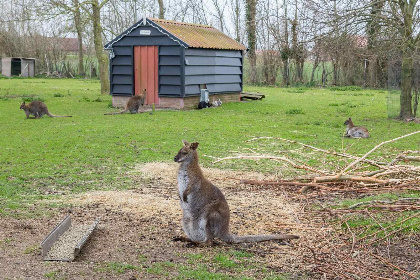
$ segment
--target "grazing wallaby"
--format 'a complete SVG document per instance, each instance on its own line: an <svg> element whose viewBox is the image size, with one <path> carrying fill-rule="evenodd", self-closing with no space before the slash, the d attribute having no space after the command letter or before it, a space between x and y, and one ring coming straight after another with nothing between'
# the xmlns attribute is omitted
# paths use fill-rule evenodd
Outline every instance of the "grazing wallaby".
<svg viewBox="0 0 420 280"><path fill-rule="evenodd" d="M222 105L222 101L220 99L219 97L219 99L212 102L212 106L215 107L221 106Z"/></svg>
<svg viewBox="0 0 420 280"><path fill-rule="evenodd" d="M344 136L346 137L355 138L367 138L369 137L369 133L366 127L360 126L354 126L353 122L351 118L347 119L344 124L348 126L347 127L346 132Z"/></svg>
<svg viewBox="0 0 420 280"><path fill-rule="evenodd" d="M238 236L231 234L229 229L230 211L226 200L222 192L208 180L204 177L198 162L198 157L197 148L199 143L190 143L183 141L184 145L173 159L180 164L177 177L181 207L183 211L182 227L188 238L178 238L174 240L188 241L200 245L205 245L212 246L214 237L228 243L257 242L272 240L296 239L300 237L293 235L276 234L266 235L256 235Z"/></svg>
<svg viewBox="0 0 420 280"><path fill-rule="evenodd" d="M103 115L110 115L121 114L125 113L129 111L132 114L138 113L139 108L144 105L144 101L146 97L146 89L142 89L142 92L138 95L137 95L130 97L128 101L124 110L119 112L113 113L107 113Z"/></svg>
<svg viewBox="0 0 420 280"><path fill-rule="evenodd" d="M26 105L24 101L19 108L24 110L26 114L26 118L28 119L30 115L32 115L36 118L38 119L42 117L43 115L47 115L51 117L73 117L71 116L59 116L53 115L49 112L47 107L45 103L41 101L37 100L35 100Z"/></svg>

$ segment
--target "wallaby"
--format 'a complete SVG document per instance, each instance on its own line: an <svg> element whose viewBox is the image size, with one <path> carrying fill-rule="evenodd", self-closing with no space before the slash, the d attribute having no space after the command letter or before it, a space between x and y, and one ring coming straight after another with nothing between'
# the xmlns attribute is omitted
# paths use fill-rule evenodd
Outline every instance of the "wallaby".
<svg viewBox="0 0 420 280"><path fill-rule="evenodd" d="M139 108L144 105L144 101L146 97L146 89L142 89L142 92L138 95L137 95L130 97L128 101L124 110L119 112L113 113L107 113L103 115L110 115L121 114L125 113L129 111L132 114L138 113Z"/></svg>
<svg viewBox="0 0 420 280"><path fill-rule="evenodd" d="M35 100L26 105L24 101L19 108L24 110L26 114L26 118L28 119L30 115L32 115L36 118L38 119L42 117L43 115L47 115L51 117L73 117L71 116L59 116L53 115L49 112L47 107L45 103L41 101L37 100Z"/></svg>
<svg viewBox="0 0 420 280"><path fill-rule="evenodd" d="M366 127L360 126L354 126L353 122L351 118L350 118L344 122L344 125L348 125L347 126L346 132L344 136L346 137L355 138L367 138L369 137L369 133Z"/></svg>
<svg viewBox="0 0 420 280"><path fill-rule="evenodd" d="M219 97L219 99L212 102L212 106L215 107L221 106L222 105L222 101L220 99Z"/></svg>
<svg viewBox="0 0 420 280"><path fill-rule="evenodd" d="M174 240L188 241L201 246L213 246L213 238L218 238L227 243L257 242L273 240L297 239L299 236L282 234L238 236L231 234L229 228L230 212L228 204L222 192L208 180L204 177L198 161L198 157L197 148L199 143L190 143L183 141L184 145L173 159L180 164L177 177L179 190L180 204L183 211L182 227L188 238L177 238Z"/></svg>

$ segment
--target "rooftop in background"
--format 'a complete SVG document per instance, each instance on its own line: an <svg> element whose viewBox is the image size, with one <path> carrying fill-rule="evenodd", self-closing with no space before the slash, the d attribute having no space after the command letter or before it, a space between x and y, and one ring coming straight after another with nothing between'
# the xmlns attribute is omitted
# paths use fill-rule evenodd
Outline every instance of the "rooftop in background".
<svg viewBox="0 0 420 280"><path fill-rule="evenodd" d="M58 38L51 37L47 37L46 39L61 51L70 52L78 52L78 39L76 38L62 38L56 37ZM82 47L84 52L85 50L86 52L86 46L84 45Z"/></svg>
<svg viewBox="0 0 420 280"><path fill-rule="evenodd" d="M143 18L104 46L107 49L113 46L112 45L120 40L135 29L143 25L150 25L163 33L168 33L167 35L180 41L179 43L185 47L196 48L214 49L235 50L246 50L246 47L242 44L231 38L222 32L211 26L198 24L178 22L169 20L151 18L147 18L145 23Z"/></svg>

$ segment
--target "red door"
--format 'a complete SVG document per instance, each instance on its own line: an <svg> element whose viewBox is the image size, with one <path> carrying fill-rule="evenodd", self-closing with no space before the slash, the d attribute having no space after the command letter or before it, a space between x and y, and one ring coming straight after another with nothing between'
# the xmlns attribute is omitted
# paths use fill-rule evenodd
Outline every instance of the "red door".
<svg viewBox="0 0 420 280"><path fill-rule="evenodd" d="M147 95L145 102L145 104L149 105L153 104L159 105L158 90L158 46L134 46L134 77L135 95L138 95L142 89L146 89Z"/></svg>

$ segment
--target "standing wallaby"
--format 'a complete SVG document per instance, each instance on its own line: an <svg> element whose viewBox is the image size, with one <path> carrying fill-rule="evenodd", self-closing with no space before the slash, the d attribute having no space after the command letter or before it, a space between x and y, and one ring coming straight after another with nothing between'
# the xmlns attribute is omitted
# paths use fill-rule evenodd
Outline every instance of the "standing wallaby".
<svg viewBox="0 0 420 280"><path fill-rule="evenodd" d="M231 234L229 229L230 213L229 207L225 198L222 192L208 180L204 177L198 162L198 157L197 148L199 143L190 143L183 141L184 145L173 159L180 164L177 177L181 207L183 211L182 227L188 238L177 238L177 240L189 241L199 245L213 245L213 239L218 238L227 243L256 242L271 240L296 239L300 237L293 235L276 234L266 235L256 235L238 236Z"/></svg>
<svg viewBox="0 0 420 280"><path fill-rule="evenodd" d="M139 108L144 105L144 101L146 97L146 89L142 89L142 92L138 95L137 95L130 97L128 101L124 110L119 112L113 113L107 113L103 115L110 115L121 114L125 113L129 111L132 114L138 113Z"/></svg>
<svg viewBox="0 0 420 280"><path fill-rule="evenodd" d="M366 127L360 126L354 126L354 125L351 118L349 118L349 119L345 121L344 125L348 125L347 126L346 132L344 136L346 137L355 138L367 138L369 137L369 133Z"/></svg>
<svg viewBox="0 0 420 280"><path fill-rule="evenodd" d="M27 106L25 102L23 102L19 108L24 110L26 114L26 118L28 119L31 114L36 118L38 119L42 117L43 115L47 115L51 117L73 117L71 116L59 116L53 115L49 112L47 107L45 103L41 101L37 100L30 102Z"/></svg>

